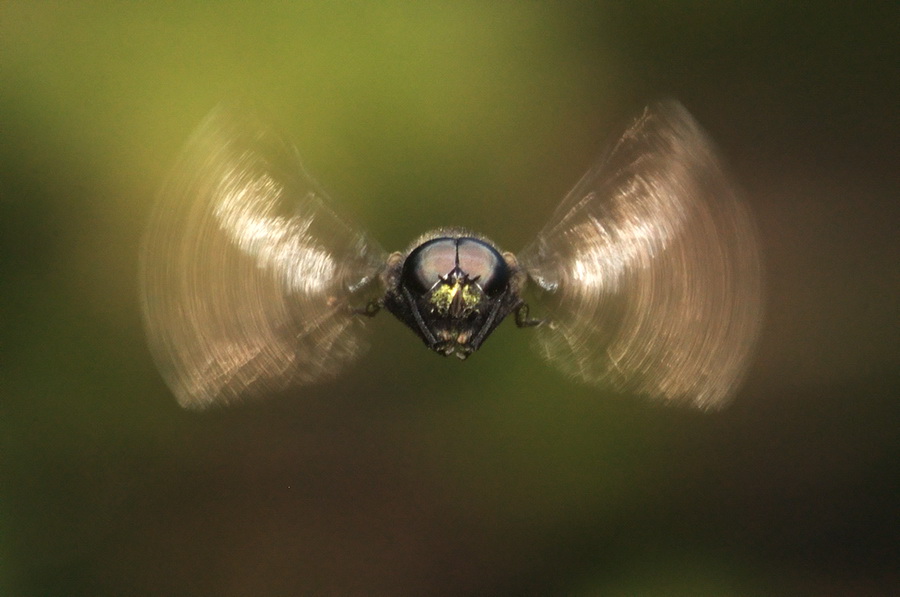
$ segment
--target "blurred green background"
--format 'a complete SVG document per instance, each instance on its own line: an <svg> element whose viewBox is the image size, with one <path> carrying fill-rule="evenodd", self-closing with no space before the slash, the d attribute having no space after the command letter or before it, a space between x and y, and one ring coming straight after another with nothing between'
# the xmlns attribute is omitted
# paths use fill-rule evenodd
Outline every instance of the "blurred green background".
<svg viewBox="0 0 900 597"><path fill-rule="evenodd" d="M496 3L76 3L0 2L0 596L384 594L389 595L888 595L900 588L900 387L898 321L898 9L891 3L843 4L762 2ZM512 251L527 243L622 121L650 100L678 97L718 142L758 219L768 267L768 316L757 359L733 406L720 414L699 414L574 385L540 362L521 331L508 323L467 363L439 359L387 315L372 321L373 350L339 380L268 401L200 414L180 410L158 376L145 347L137 303L136 252L153 196L185 139L210 108L226 97L248 97L264 107L298 146L320 183L388 249L397 250L431 227L460 224L481 231Z"/></svg>

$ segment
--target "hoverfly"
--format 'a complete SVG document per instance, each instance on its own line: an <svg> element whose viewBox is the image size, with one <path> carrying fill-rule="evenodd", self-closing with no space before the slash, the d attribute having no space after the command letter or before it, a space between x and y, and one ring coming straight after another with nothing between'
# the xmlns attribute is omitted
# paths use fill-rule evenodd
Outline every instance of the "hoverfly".
<svg viewBox="0 0 900 597"><path fill-rule="evenodd" d="M671 100L647 107L575 186L534 240L517 254L504 251L486 237L459 227L429 231L401 251L388 254L363 230L335 212L329 199L307 172L293 146L248 109L220 106L194 132L161 192L142 247L140 276L144 320L156 365L181 404L192 409L266 394L334 377L366 348L365 319L383 309L393 314L439 354L466 358L478 349L503 319L512 314L518 326L529 329L540 355L577 380L671 401L683 401L701 408L718 408L732 395L747 366L761 320L761 267L752 220L722 169L712 145L687 110ZM535 296L533 311L522 296L527 286Z"/></svg>

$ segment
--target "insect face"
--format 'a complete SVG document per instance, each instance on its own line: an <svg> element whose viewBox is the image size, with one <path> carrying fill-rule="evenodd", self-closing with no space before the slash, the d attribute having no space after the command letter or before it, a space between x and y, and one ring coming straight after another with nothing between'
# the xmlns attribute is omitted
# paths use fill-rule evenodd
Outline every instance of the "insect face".
<svg viewBox="0 0 900 597"><path fill-rule="evenodd" d="M458 230L443 230L423 236L406 255L396 253L390 258L385 283L387 290L384 300L384 307L417 333L429 348L446 356L453 354L463 360L477 349L494 328L512 311L523 303L519 295L520 282L514 258L510 255L504 256L489 242Z"/></svg>

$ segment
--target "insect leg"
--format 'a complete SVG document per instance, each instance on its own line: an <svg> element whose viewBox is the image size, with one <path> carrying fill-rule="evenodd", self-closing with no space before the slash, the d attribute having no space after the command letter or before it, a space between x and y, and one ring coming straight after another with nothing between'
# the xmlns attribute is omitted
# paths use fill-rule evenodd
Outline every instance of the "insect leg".
<svg viewBox="0 0 900 597"><path fill-rule="evenodd" d="M521 328L538 326L544 323L545 319L534 319L529 317L529 309L528 304L523 302L515 310L515 322L517 326Z"/></svg>
<svg viewBox="0 0 900 597"><path fill-rule="evenodd" d="M368 317L374 317L379 312L382 307L382 299L370 299L364 307L352 307L351 312L358 315L362 315Z"/></svg>

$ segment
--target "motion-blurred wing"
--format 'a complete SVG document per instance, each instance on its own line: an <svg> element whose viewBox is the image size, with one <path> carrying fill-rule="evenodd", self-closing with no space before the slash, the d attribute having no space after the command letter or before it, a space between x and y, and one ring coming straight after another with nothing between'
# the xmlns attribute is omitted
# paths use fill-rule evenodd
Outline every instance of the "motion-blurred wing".
<svg viewBox="0 0 900 597"><path fill-rule="evenodd" d="M182 406L196 408L269 393L331 376L363 349L359 320L351 308L364 307L369 296L378 296L378 274L385 260L384 252L363 233L348 225L329 208L326 198L302 166L293 147L269 129L247 109L220 107L210 114L194 133L161 192L141 252L141 287L145 325L158 367Z"/></svg>
<svg viewBox="0 0 900 597"><path fill-rule="evenodd" d="M721 406L733 393L747 366L761 321L761 267L752 220L722 171L711 143L682 105L670 102L648 107L597 165L589 171L563 201L549 224L518 258L539 290L539 301L547 308L548 322L538 328L538 350L562 370L590 383L608 384L617 389L674 401L686 401L704 409Z"/></svg>

